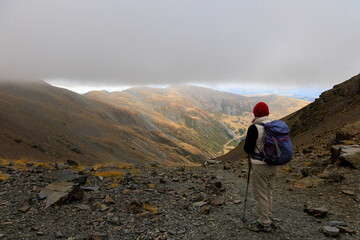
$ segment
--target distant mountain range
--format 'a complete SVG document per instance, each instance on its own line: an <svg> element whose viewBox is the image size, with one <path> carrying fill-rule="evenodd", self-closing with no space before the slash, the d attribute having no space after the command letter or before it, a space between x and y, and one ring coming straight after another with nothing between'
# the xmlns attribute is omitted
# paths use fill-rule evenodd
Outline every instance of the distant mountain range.
<svg viewBox="0 0 360 240"><path fill-rule="evenodd" d="M320 93L323 92L319 89L317 89L312 92L307 91L303 90L302 92L297 91L296 93L288 93L284 92L279 94L278 92L276 95L294 98L303 100L310 101L311 102L315 100L317 95L316 93L320 91ZM227 89L224 89L223 91L235 94L247 96L262 96L274 94L276 93L270 93L272 92L271 90L268 92L264 92L245 90L238 88L231 88ZM302 93L305 94L307 95L302 95Z"/></svg>
<svg viewBox="0 0 360 240"><path fill-rule="evenodd" d="M252 108L258 101L264 101L268 103L272 117L282 117L307 105L308 101L273 95L258 97L249 97L192 86L171 86L165 89L160 89L145 87L138 87L119 92L94 91L83 95L78 94L65 89L54 87L42 81L26 82L11 82L1 81L0 89L0 158L37 160L42 161L65 161L69 159L75 160L83 164L106 163L122 163L143 164L156 162L160 164L171 165L183 164L188 165L224 154L224 148L232 149L244 135L246 129L252 118Z"/></svg>

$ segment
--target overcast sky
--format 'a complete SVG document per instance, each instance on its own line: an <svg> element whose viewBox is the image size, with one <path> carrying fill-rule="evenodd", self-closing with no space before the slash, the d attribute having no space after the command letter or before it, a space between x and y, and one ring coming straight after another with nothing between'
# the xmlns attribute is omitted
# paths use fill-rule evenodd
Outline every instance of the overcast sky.
<svg viewBox="0 0 360 240"><path fill-rule="evenodd" d="M221 88L243 88L300 89L327 89L360 73L360 1L356 0L339 1L329 0L270 1L210 0L132 0L125 1L115 0L68 0L36 0L28 1L0 0L0 79L43 79L55 84L75 89L96 89L100 88L115 89L144 84L161 85L176 83L194 83Z"/></svg>

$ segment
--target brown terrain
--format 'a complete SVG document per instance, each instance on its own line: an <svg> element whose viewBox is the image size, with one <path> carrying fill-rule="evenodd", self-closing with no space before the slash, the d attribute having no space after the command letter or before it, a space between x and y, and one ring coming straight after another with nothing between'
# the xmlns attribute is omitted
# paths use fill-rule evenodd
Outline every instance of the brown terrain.
<svg viewBox="0 0 360 240"><path fill-rule="evenodd" d="M69 160L75 160L83 165L92 165L97 163L118 165L127 164L141 165L155 162L164 165L192 165L222 154L225 146L236 145L244 134L251 110L255 102L263 100L274 106L274 111L283 116L309 103L302 100L281 97L273 95L260 98L251 98L193 86L181 86L158 89L144 87L131 89L121 92L112 92L98 91L82 95L38 81L23 83L18 83L2 81L0 87L0 158L6 159L51 162L65 162Z"/></svg>
<svg viewBox="0 0 360 240"><path fill-rule="evenodd" d="M0 159L0 239L65 239L69 240L86 239L100 240L113 239L301 239L359 239L360 229L360 165L359 126L360 74L322 94L314 103L284 118L291 128L294 147L294 159L288 164L281 167L274 195L274 224L270 233L254 233L245 226L256 217L255 202L250 190L246 214L247 223L242 222L248 168L242 152L242 144L227 154L215 160L208 160L199 166L169 166L150 161L137 166L129 164L120 166L99 164L86 168L79 162L68 158L65 163L44 162L25 159L14 160ZM17 111L7 109L8 117L20 111L27 117L22 120L2 123L5 117L1 115L1 127L8 135L4 139L15 146L28 145L27 140L46 141L44 131L55 132L46 128L48 122L39 120L17 129L23 121L36 119L30 109L32 103L40 108L39 112L48 112L60 129L60 133L69 134L69 128L61 127L76 124L82 134L84 122L91 127L113 130L102 125L102 119L110 118L114 122L121 120L108 113L119 113L115 102L126 98L130 107L136 101L144 104L149 101L139 100L135 93L149 89L131 89L124 95L113 93L119 97L105 98L106 92L90 93L91 97L84 97L62 89L55 88L43 83L38 87L35 83L26 87L34 91L17 93L17 88L6 85L8 97ZM79 136L75 130L73 140L68 137L68 146L59 141L60 149L76 154L85 147L76 145ZM28 146L38 151L39 160L51 155L45 153L52 145L48 148ZM205 98L196 96L192 101L192 108L200 107ZM56 112L64 109L63 98L67 98L74 111L69 114L69 106L60 114ZM76 121L81 116L91 115L93 121ZM31 124L45 128L37 133L32 131ZM124 108L133 121L137 115L129 109ZM46 101L56 105L58 110L46 108ZM169 89L159 90L156 94L168 96ZM10 102L2 98L0 107L9 106ZM81 102L88 107L79 108L72 102ZM150 106L158 106L159 102L150 100ZM147 124L141 126L151 128L152 120ZM162 111L163 104L155 115ZM111 101L105 106L104 101ZM34 134L31 139L28 134Z"/></svg>

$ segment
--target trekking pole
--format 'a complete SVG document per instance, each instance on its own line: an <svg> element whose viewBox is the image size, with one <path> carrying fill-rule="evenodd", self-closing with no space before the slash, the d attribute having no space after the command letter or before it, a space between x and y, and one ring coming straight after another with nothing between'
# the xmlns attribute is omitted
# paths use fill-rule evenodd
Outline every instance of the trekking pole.
<svg viewBox="0 0 360 240"><path fill-rule="evenodd" d="M250 180L251 164L250 155L248 155L248 162L249 168L247 182L246 194L244 204L244 208L242 221L245 222L246 222L245 215L246 207L248 192L249 184Z"/></svg>

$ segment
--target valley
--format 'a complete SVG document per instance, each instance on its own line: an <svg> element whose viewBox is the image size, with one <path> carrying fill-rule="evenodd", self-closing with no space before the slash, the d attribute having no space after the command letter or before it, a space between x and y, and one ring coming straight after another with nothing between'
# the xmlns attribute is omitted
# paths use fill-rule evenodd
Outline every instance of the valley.
<svg viewBox="0 0 360 240"><path fill-rule="evenodd" d="M65 89L54 87L44 82L36 81L28 83L2 81L0 85L0 128L3 133L0 137L0 158L18 160L23 159L31 161L65 162L69 159L75 160L84 165L103 164L120 164L125 163L139 165L154 163L170 166L183 165L195 165L203 162L207 159L217 157L234 148L243 137L252 117L252 107L259 101L268 102L273 117L284 116L307 105L306 101L273 95L261 97L249 97L188 85L176 85L163 89L144 87L138 87L119 92L94 91L81 95Z"/></svg>

